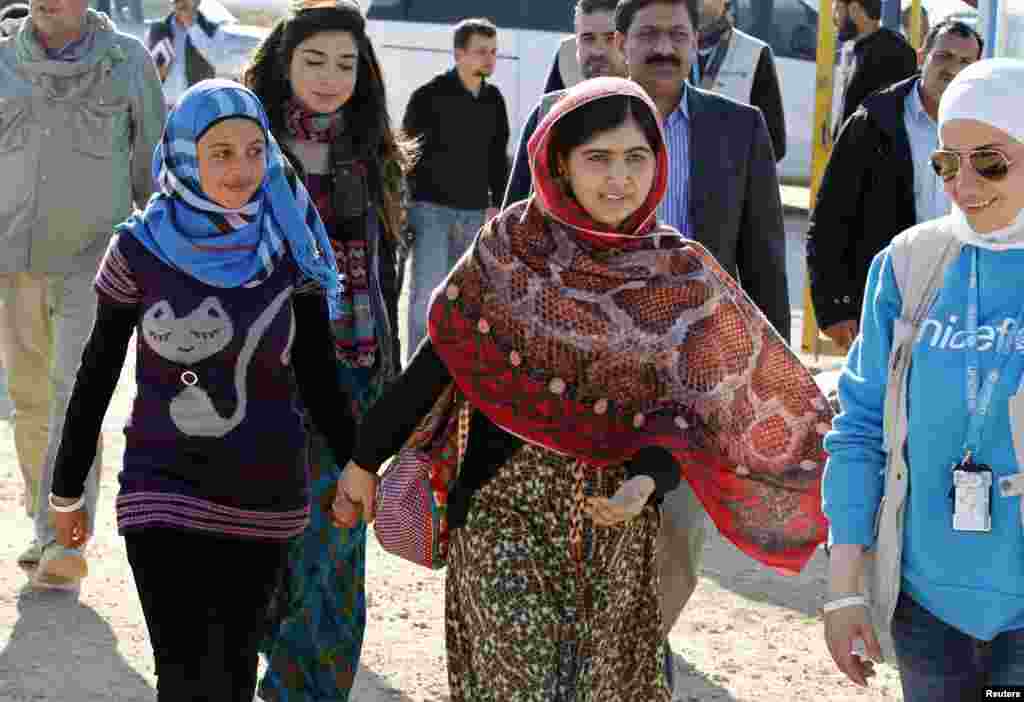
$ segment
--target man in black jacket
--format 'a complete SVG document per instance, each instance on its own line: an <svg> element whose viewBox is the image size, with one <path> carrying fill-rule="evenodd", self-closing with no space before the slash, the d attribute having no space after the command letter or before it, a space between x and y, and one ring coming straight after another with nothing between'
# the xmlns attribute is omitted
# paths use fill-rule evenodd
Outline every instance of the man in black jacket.
<svg viewBox="0 0 1024 702"><path fill-rule="evenodd" d="M900 33L881 26L882 0L833 0L833 21L837 30L837 40L841 42L853 41L852 53L845 51L837 72L836 89L843 98L833 124L835 134L856 110L867 96L913 75L917 69L917 58L912 47Z"/></svg>
<svg viewBox="0 0 1024 702"><path fill-rule="evenodd" d="M939 101L950 81L965 67L981 57L982 39L971 27L959 21L944 21L930 30L921 53L924 57L922 73L868 97L841 130L822 179L808 232L808 265L814 309L819 328L842 348L848 348L856 338L867 275L872 259L896 234L920 222L948 214L949 202L940 179L932 171L928 157L938 144L936 118Z"/></svg>
<svg viewBox="0 0 1024 702"><path fill-rule="evenodd" d="M402 122L405 134L420 141L420 156L409 176L413 201L408 211L408 226L414 237L408 263L408 306L403 343L407 363L425 336L429 297L472 242L481 227L498 212L509 175L507 151L510 132L506 103L499 89L486 80L494 73L497 59L497 28L490 20L476 18L461 21L454 29L455 66L413 91Z"/></svg>

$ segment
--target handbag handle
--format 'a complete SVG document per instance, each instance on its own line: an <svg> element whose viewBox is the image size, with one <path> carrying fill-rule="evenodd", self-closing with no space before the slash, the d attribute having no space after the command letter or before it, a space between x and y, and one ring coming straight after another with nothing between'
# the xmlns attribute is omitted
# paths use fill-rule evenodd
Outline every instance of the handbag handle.
<svg viewBox="0 0 1024 702"><path fill-rule="evenodd" d="M460 392L459 399L460 399L457 432L457 453L458 451L457 471L461 472L464 458L468 443L468 436L471 418L472 408L468 400Z"/></svg>

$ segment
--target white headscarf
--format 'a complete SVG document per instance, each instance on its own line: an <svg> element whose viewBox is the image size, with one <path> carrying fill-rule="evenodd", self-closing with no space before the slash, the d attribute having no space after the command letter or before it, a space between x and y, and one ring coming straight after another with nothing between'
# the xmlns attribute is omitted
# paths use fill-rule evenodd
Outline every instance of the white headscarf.
<svg viewBox="0 0 1024 702"><path fill-rule="evenodd" d="M968 119L983 122L1003 131L1017 141L1024 144L1024 61L1003 58L978 61L960 72L943 93L938 112L938 125L940 130L949 120ZM966 243L994 250L1024 248L1024 207L1017 215L1014 221L1004 228L984 234L977 233L970 224L966 215L954 202L952 210L953 228L957 237ZM1016 168L1024 167L1024 163L1017 163Z"/></svg>

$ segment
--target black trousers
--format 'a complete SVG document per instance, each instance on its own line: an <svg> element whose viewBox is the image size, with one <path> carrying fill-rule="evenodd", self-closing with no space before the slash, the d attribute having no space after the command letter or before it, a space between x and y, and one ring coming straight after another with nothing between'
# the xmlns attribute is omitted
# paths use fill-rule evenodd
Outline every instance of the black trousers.
<svg viewBox="0 0 1024 702"><path fill-rule="evenodd" d="M259 642L265 631L267 608L285 562L286 544L245 540L182 530L155 528L125 534L128 559L132 569L152 645L156 669L158 702L252 702L256 685Z"/></svg>

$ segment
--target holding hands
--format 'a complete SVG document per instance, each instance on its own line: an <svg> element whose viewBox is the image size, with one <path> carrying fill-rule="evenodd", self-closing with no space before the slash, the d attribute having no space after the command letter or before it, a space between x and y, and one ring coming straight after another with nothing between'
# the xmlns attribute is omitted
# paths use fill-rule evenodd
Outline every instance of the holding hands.
<svg viewBox="0 0 1024 702"><path fill-rule="evenodd" d="M332 510L332 519L338 528L353 528L361 518L368 524L375 520L377 489L379 478L375 474L363 469L352 461L348 461L338 482Z"/></svg>

